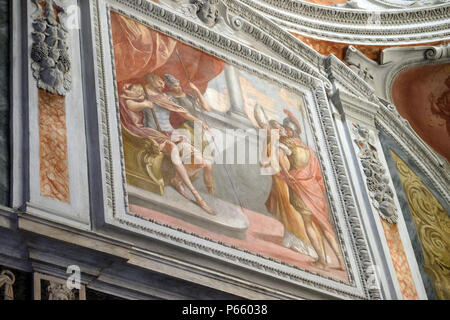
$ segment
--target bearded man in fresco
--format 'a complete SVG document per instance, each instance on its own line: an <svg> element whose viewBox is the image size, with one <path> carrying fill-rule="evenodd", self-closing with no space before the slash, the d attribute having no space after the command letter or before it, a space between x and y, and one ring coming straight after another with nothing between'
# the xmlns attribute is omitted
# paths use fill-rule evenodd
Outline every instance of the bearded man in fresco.
<svg viewBox="0 0 450 320"><path fill-rule="evenodd" d="M192 155L199 157L201 153L193 151L193 146L185 141L182 135L177 135L173 134L174 129L171 123L171 118L175 115L188 121L200 123L205 131L210 129L198 119L190 114L187 110L171 101L169 97L164 92L165 84L163 80L155 74L151 73L146 76L146 84L142 85L141 84L127 85L121 98L128 110L122 110L122 121L129 127L134 128L135 134L144 135L154 140L159 144L161 152L170 156L174 168L176 172L176 176L171 180L171 184L187 199L192 200L183 187L183 184L190 190L194 197L197 204L210 215L216 214L206 203L192 184L190 177L191 170L190 165L183 164L180 155L180 149L186 150L186 144ZM195 159L194 163L203 163L203 159ZM129 123L133 125L127 125Z"/></svg>
<svg viewBox="0 0 450 320"><path fill-rule="evenodd" d="M193 94L187 93L184 92L179 80L170 74L165 74L164 78L169 89L167 94L172 101L178 105L183 107L192 114L196 114L200 110L208 112L212 110L208 103L194 83L190 82L188 83ZM207 155L204 149L208 148L209 144L202 130L201 137L202 141L201 145L203 158L200 168L203 168L204 183L209 193L213 195L215 192L215 185L213 175L211 159L207 160L206 156L210 157L213 155ZM171 122L175 129L180 129L180 128L189 132L189 137L190 141L195 141L194 123L185 119L186 118L176 117L181 120Z"/></svg>
<svg viewBox="0 0 450 320"><path fill-rule="evenodd" d="M283 122L282 126L275 122L271 121L272 129L276 129L280 130L280 137L279 160L281 171L281 177L285 181L289 188L289 201L292 206L302 217L306 233L312 245L318 256L318 260L312 264L321 269L328 269L328 264L326 257L325 247L322 248L321 242L319 236L325 238L334 252L339 262L339 269L344 270L344 264L343 257L338 245L334 230L329 218L327 202L325 196L325 187L318 160L313 150L300 139L301 127L297 120L290 111L284 110L288 116ZM270 204L270 197L267 203Z"/></svg>

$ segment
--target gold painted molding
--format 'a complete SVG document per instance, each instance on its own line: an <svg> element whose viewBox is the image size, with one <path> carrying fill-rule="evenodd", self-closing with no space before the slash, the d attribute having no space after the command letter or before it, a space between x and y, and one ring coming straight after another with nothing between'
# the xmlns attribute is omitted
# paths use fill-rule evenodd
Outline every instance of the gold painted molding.
<svg viewBox="0 0 450 320"><path fill-rule="evenodd" d="M424 270L431 278L438 299L446 300L450 299L450 219L443 207L431 192L419 178L395 152L391 151L399 173L401 182L408 201L413 220L421 243L425 261Z"/></svg>

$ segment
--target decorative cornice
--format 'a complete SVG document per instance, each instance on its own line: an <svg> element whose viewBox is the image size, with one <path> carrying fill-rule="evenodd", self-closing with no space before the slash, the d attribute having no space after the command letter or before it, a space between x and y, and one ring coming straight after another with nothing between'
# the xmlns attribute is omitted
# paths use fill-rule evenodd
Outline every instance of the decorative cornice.
<svg viewBox="0 0 450 320"><path fill-rule="evenodd" d="M444 3L448 0L367 0L371 5L375 5L380 8L385 9L390 9L411 8L421 8L430 7L430 6ZM351 1L346 1L349 2Z"/></svg>
<svg viewBox="0 0 450 320"><path fill-rule="evenodd" d="M442 4L430 7L409 9L379 11L375 12L366 10L342 8L323 6L303 1L289 0L284 1L272 0L240 0L251 7L261 12L293 32L328 40L335 41L366 44L383 44L420 43L441 40L450 39L450 31L448 27L450 14L450 4Z"/></svg>
<svg viewBox="0 0 450 320"><path fill-rule="evenodd" d="M326 58L325 63L328 75L332 77L335 80L350 93L356 96L362 96L373 103L377 103L377 99L375 95L375 90L355 72L346 65L343 62L333 55Z"/></svg>
<svg viewBox="0 0 450 320"><path fill-rule="evenodd" d="M293 66L329 84L321 69L324 57L313 49L296 38L291 34L270 19L258 14L250 7L238 1L232 0L219 0L219 16L217 20L223 21L230 27L228 35L239 41L235 35L248 37L252 39L257 43L263 44L265 49L269 49L274 55L287 62ZM187 18L194 20L200 21L194 14L186 9L189 4L183 4L189 0L160 0L161 5L166 6L179 12ZM206 27L211 28L211 26Z"/></svg>
<svg viewBox="0 0 450 320"><path fill-rule="evenodd" d="M323 88L317 88L314 92L315 99L318 106L318 114L324 131L327 138L327 151L330 155L330 157L341 191L341 195L342 206L346 208L347 220L346 218L347 225L355 240L354 244L354 252L362 263L360 266L360 272L364 277L365 289L370 299L382 299L380 291L378 288L370 285L374 270L371 269L372 265L370 263L372 259L369 253L366 249L368 245L362 229L362 224L355 205L344 164L335 134L335 129L332 124L333 120L329 109L320 106L328 105L328 99ZM311 112L308 116L312 117ZM341 233L338 227L338 233Z"/></svg>

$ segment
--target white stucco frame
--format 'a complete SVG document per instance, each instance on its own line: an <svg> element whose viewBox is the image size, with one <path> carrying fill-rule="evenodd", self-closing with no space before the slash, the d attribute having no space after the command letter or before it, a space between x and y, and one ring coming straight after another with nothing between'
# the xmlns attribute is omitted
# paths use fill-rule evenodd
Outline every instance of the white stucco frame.
<svg viewBox="0 0 450 320"><path fill-rule="evenodd" d="M347 298L381 298L379 289L370 284L374 274L367 274L369 267L372 263L351 190L348 186L348 175L343 164L342 152L336 140L336 132L326 94L324 82L269 56L238 43L227 35L220 35L195 22L184 17L171 8L146 1L99 0L91 2L92 35L96 76L95 86L98 105L97 109L101 163L99 164L103 181L101 187L104 215L99 218L101 227L125 230L146 237L149 241L159 241L175 246L180 252L189 251L208 256L212 259L230 263L261 275L276 278L280 281L297 285L300 292L305 289L310 289L336 297ZM128 212L122 151L116 87L108 12L111 8L129 16L157 30L202 50L259 76L272 80L282 86L305 96L309 104L309 120L311 127L316 130L315 145L321 160L333 213L337 222L339 237L344 250L351 281L350 286L279 262L246 252L134 216ZM276 41L272 41L274 46L279 45Z"/></svg>

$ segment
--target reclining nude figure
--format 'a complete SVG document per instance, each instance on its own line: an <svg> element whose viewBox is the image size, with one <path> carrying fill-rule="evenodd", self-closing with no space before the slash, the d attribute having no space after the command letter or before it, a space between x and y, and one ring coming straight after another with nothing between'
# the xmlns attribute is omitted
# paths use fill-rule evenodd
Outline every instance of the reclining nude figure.
<svg viewBox="0 0 450 320"><path fill-rule="evenodd" d="M152 139L157 142L162 153L169 156L175 170L176 174L171 183L177 190L182 195L187 199L192 200L182 185L189 189L194 197L197 204L210 215L216 214L203 199L193 185L190 178L205 163L200 152L196 152L191 143L187 142L184 136L172 133L174 130L170 122L171 115L175 113L188 121L196 122L201 124L204 130L210 130L207 126L198 119L193 116L184 108L174 103L163 91L166 83L157 75L151 73L146 76L146 84L131 84L125 85L121 98L121 119L124 125L133 133L142 137L147 137ZM180 155L180 150L190 150L190 157L195 158L193 164L184 164Z"/></svg>

